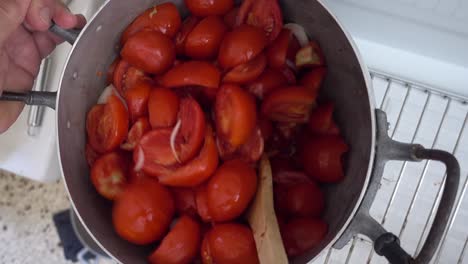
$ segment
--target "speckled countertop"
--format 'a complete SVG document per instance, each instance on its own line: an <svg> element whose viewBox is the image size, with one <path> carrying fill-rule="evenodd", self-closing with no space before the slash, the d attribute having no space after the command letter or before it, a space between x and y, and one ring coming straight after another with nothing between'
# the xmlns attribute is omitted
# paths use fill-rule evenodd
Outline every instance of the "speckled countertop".
<svg viewBox="0 0 468 264"><path fill-rule="evenodd" d="M69 208L70 206L64 186L61 181L45 184L34 182L0 170L0 264L18 264L38 264L73 263L65 260L63 253L63 249L52 219L53 214Z"/></svg>

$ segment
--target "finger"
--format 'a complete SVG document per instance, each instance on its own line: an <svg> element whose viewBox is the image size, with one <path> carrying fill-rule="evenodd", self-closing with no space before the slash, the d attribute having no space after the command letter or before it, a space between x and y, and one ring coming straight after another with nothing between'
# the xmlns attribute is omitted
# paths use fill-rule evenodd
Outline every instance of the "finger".
<svg viewBox="0 0 468 264"><path fill-rule="evenodd" d="M2 116L0 119L0 134L4 133L17 119L19 115L22 111L24 107L24 103L16 102L12 102L0 101L0 110L2 114Z"/></svg>
<svg viewBox="0 0 468 264"><path fill-rule="evenodd" d="M23 69L28 72L32 75L36 75L39 70L39 64L41 59L36 45L34 41L33 36L23 27L21 27L11 34L11 38L5 44L4 48L10 59L10 61L19 66Z"/></svg>
<svg viewBox="0 0 468 264"><path fill-rule="evenodd" d="M57 1L56 3L54 16L53 17L54 22L59 26L65 29L69 29L74 28L76 27L78 23L78 19L76 15L72 14L68 8L60 1Z"/></svg>
<svg viewBox="0 0 468 264"><path fill-rule="evenodd" d="M28 25L32 31L47 31L51 23L51 20L54 15L56 7L56 0L31 0L31 3L27 12L25 21Z"/></svg>
<svg viewBox="0 0 468 264"><path fill-rule="evenodd" d="M20 26L24 19L29 6L30 0L24 0L20 1L14 0L0 0L0 46L2 46L12 33Z"/></svg>
<svg viewBox="0 0 468 264"><path fill-rule="evenodd" d="M56 42L51 38L49 32L34 32L33 34L33 38L36 45L39 51L40 55L42 59L46 57L53 51L56 46Z"/></svg>

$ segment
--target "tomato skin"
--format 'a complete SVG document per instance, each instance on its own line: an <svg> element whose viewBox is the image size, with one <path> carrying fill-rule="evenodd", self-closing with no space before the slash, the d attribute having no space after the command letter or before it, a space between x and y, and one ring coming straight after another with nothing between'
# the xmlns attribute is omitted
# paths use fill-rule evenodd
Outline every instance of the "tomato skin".
<svg viewBox="0 0 468 264"><path fill-rule="evenodd" d="M176 210L177 214L181 216L184 215L188 215L193 217L197 216L198 212L197 213L196 195L195 190L191 188L180 188L174 187L170 189L172 193L174 198Z"/></svg>
<svg viewBox="0 0 468 264"><path fill-rule="evenodd" d="M130 116L130 121L135 122L139 117L147 116L148 112L148 101L150 92L152 87L150 83L146 81L140 81L130 88L126 90L124 97L127 105Z"/></svg>
<svg viewBox="0 0 468 264"><path fill-rule="evenodd" d="M333 119L334 104L330 102L318 106L311 114L309 119L308 126L308 130L315 134L327 135L325 134L332 135L339 135L339 129L334 120Z"/></svg>
<svg viewBox="0 0 468 264"><path fill-rule="evenodd" d="M158 128L166 128L173 127L176 123L179 110L180 100L178 96L174 92L167 88L157 87L151 91L148 102L149 120L153 129Z"/></svg>
<svg viewBox="0 0 468 264"><path fill-rule="evenodd" d="M201 219L205 222L210 222L212 221L212 217L208 207L207 184L201 184L196 190L196 198L197 212Z"/></svg>
<svg viewBox="0 0 468 264"><path fill-rule="evenodd" d="M227 223L225 224L219 224L212 227L205 235L202 244L202 251L201 253L203 264L212 263L235 264L241 263L244 264L259 264L258 256L252 231L244 225L232 223Z"/></svg>
<svg viewBox="0 0 468 264"><path fill-rule="evenodd" d="M114 203L112 215L114 228L119 236L132 243L139 245L145 245L161 239L171 223L174 213L174 202L170 192L163 186L153 179L145 178L128 186L124 190Z"/></svg>
<svg viewBox="0 0 468 264"><path fill-rule="evenodd" d="M157 176L162 184L175 187L194 187L206 181L215 171L218 166L219 159L214 139L210 128L206 130L205 141L204 145L199 154L199 155L184 165L171 170L167 170Z"/></svg>
<svg viewBox="0 0 468 264"><path fill-rule="evenodd" d="M112 152L102 156L96 160L91 169L91 180L96 190L100 195L109 200L113 200L121 194L123 190L127 183L127 178L126 174L128 170L129 163L127 159L122 155L116 152Z"/></svg>
<svg viewBox="0 0 468 264"><path fill-rule="evenodd" d="M86 160L89 166L91 167L94 163L99 157L100 155L93 149L89 143L86 143L85 150L85 154Z"/></svg>
<svg viewBox="0 0 468 264"><path fill-rule="evenodd" d="M185 41L185 55L186 55L194 59L210 59L215 58L218 53L221 42L224 36L228 29L221 18L217 16L208 16L200 21L193 29L188 35Z"/></svg>
<svg viewBox="0 0 468 264"><path fill-rule="evenodd" d="M112 62L108 68L107 75L107 83L111 83L113 82L114 74L116 67L119 63L120 62L120 58L118 57L116 57L113 62Z"/></svg>
<svg viewBox="0 0 468 264"><path fill-rule="evenodd" d="M126 74L129 68L131 67L129 63L122 59L116 63L115 68L113 74L113 84L114 86L120 94L122 96L124 95L125 91L124 87L123 89L124 83L124 77Z"/></svg>
<svg viewBox="0 0 468 264"><path fill-rule="evenodd" d="M125 30L122 35L121 42L123 44L132 36L136 33L144 30L157 31L161 33L166 35L171 38L178 32L181 25L181 18L177 8L173 3L162 3L164 4L157 5L148 9L137 17Z"/></svg>
<svg viewBox="0 0 468 264"><path fill-rule="evenodd" d="M302 77L299 83L303 86L313 94L318 95L320 89L325 77L327 73L327 71L326 67L317 67L312 69Z"/></svg>
<svg viewBox="0 0 468 264"><path fill-rule="evenodd" d="M238 14L239 10L239 8L237 7L233 8L229 11L229 12L224 15L223 20L224 22L228 27L231 31L236 25L236 18Z"/></svg>
<svg viewBox="0 0 468 264"><path fill-rule="evenodd" d="M226 84L221 86L216 96L216 100L214 110L217 136L221 137L224 141L234 148L236 148L246 142L255 129L257 117L256 110L256 104L254 98L247 92L237 85Z"/></svg>
<svg viewBox="0 0 468 264"><path fill-rule="evenodd" d="M290 216L319 216L323 213L325 206L324 196L318 185L311 181L306 181L293 184L278 184L275 188L275 207L278 211Z"/></svg>
<svg viewBox="0 0 468 264"><path fill-rule="evenodd" d="M225 34L224 38L221 44L218 57L218 62L222 68L229 69L252 60L262 52L266 45L266 40L265 36L261 30L255 27L247 25L242 25Z"/></svg>
<svg viewBox="0 0 468 264"><path fill-rule="evenodd" d="M268 68L255 80L247 85L247 89L258 98L261 99L265 98L269 93L278 88L283 87L288 84L288 80L280 70Z"/></svg>
<svg viewBox="0 0 468 264"><path fill-rule="evenodd" d="M342 161L342 155L349 150L348 146L340 136L326 135L311 138L307 139L302 148L300 155L305 172L312 178L320 182L331 183L335 183L341 181L344 176Z"/></svg>
<svg viewBox="0 0 468 264"><path fill-rule="evenodd" d="M292 257L300 255L313 248L320 244L323 239L328 231L328 226L323 220L314 218L306 217L308 218L293 218L282 228L281 232L283 240L284 245L288 256Z"/></svg>
<svg viewBox="0 0 468 264"><path fill-rule="evenodd" d="M263 30L267 38L268 42L275 40L280 33L283 26L283 22L282 13L277 0L246 0L241 4L238 15L236 19L236 25L246 24L254 26L259 28Z"/></svg>
<svg viewBox="0 0 468 264"><path fill-rule="evenodd" d="M88 112L87 116L86 127L89 143L94 150L99 153L105 153L116 149L126 139L129 123L129 118L127 110L121 100L116 95L111 95L105 105L96 105Z"/></svg>
<svg viewBox="0 0 468 264"><path fill-rule="evenodd" d="M188 216L181 216L174 226L164 238L158 247L148 258L149 262L153 264L187 264L192 263L198 253L201 242L201 228L199 223L195 220Z"/></svg>
<svg viewBox="0 0 468 264"><path fill-rule="evenodd" d="M121 148L128 151L132 151L136 146L145 133L151 130L151 127L147 117L140 117L132 126L129 131L126 141L121 145Z"/></svg>
<svg viewBox="0 0 468 264"><path fill-rule="evenodd" d="M215 0L217 1L209 0L185 0L185 3L189 10L192 14L199 17L203 17L213 15L222 15L228 12L234 5L234 0Z"/></svg>
<svg viewBox="0 0 468 264"><path fill-rule="evenodd" d="M177 34L175 38L175 42L177 54L180 55L185 55L185 44L188 36L192 31L198 24L200 20L200 19L194 16L188 16L184 21L182 25L181 29Z"/></svg>
<svg viewBox="0 0 468 264"><path fill-rule="evenodd" d="M242 214L249 204L256 192L257 188L257 176L255 170L246 162L239 160L232 160L226 162L218 168L207 184L207 202L208 208L213 220L217 222L223 222L235 219Z"/></svg>
<svg viewBox="0 0 468 264"><path fill-rule="evenodd" d="M211 88L218 88L221 78L221 74L218 68L212 64L208 62L202 61L188 61L175 66L164 75L161 80L161 84L166 87L174 88L178 87L191 86L195 85L200 86Z"/></svg>
<svg viewBox="0 0 468 264"><path fill-rule="evenodd" d="M235 67L226 74L223 78L223 83L231 83L244 84L252 81L256 79L264 70L266 66L267 60L266 62L266 57L262 52L260 55L248 62Z"/></svg>
<svg viewBox="0 0 468 264"><path fill-rule="evenodd" d="M278 36L269 46L267 50L267 54L269 66L273 68L277 68L285 66L288 53L288 49L293 36L292 32L288 28L283 28Z"/></svg>
<svg viewBox="0 0 468 264"><path fill-rule="evenodd" d="M303 47L297 52L295 60L296 67L300 68L303 67L311 67L324 66L325 64L325 58L323 53L317 41L311 41L309 44Z"/></svg>
<svg viewBox="0 0 468 264"><path fill-rule="evenodd" d="M308 121L311 109L315 106L316 97L309 93L305 88L298 86L299 87L293 86L291 87L281 88L270 93L263 102L261 108L262 114L271 120L281 122L305 123Z"/></svg>
<svg viewBox="0 0 468 264"><path fill-rule="evenodd" d="M172 66L174 62L176 54L175 53L175 46L172 40L160 32L154 31L142 31L135 34L127 40L121 51L121 57L134 66L141 69L146 72L154 74L160 74L164 72Z"/></svg>

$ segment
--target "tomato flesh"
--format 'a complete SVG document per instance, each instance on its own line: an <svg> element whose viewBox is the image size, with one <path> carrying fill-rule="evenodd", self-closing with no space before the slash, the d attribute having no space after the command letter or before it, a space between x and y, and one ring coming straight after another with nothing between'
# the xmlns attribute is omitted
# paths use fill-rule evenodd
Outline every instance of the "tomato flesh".
<svg viewBox="0 0 468 264"><path fill-rule="evenodd" d="M113 152L106 154L96 160L91 169L91 180L95 188L99 194L109 200L113 200L121 194L127 182L128 161L123 155L116 152Z"/></svg>
<svg viewBox="0 0 468 264"><path fill-rule="evenodd" d="M212 64L208 62L202 61L189 61L175 66L164 75L161 80L161 84L166 87L174 88L178 87L191 86L201 86L211 88L218 88L221 78L221 74L219 70Z"/></svg>
<svg viewBox="0 0 468 264"><path fill-rule="evenodd" d="M266 56L262 53L255 58L248 62L237 66L227 73L223 78L223 83L231 83L244 84L252 81L256 79L264 70L266 66Z"/></svg>
<svg viewBox="0 0 468 264"><path fill-rule="evenodd" d="M126 140L121 146L121 148L128 151L132 151L146 132L150 131L151 128L147 117L141 117L134 123L130 129Z"/></svg>
<svg viewBox="0 0 468 264"><path fill-rule="evenodd" d="M308 127L309 131L315 134L320 134L339 135L339 129L334 120L333 121L333 117L334 103L325 103L318 106L311 114L308 123Z"/></svg>
<svg viewBox="0 0 468 264"><path fill-rule="evenodd" d="M213 15L222 15L228 12L234 5L234 0L215 0L217 1L209 0L185 0L185 3L191 13L199 17L203 17Z"/></svg>
<svg viewBox="0 0 468 264"><path fill-rule="evenodd" d="M267 38L268 42L275 40L280 33L283 26L283 22L282 13L280 9L278 1L266 0L244 0L240 7L238 15L236 19L236 25L246 24L254 26L259 28L263 30Z"/></svg>

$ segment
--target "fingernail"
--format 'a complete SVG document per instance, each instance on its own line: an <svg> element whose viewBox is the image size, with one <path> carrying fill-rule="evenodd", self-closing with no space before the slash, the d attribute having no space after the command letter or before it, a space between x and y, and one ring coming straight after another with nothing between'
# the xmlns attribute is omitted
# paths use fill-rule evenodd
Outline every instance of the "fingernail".
<svg viewBox="0 0 468 264"><path fill-rule="evenodd" d="M50 15L50 9L46 7L45 7L40 10L39 14L44 23L45 23L49 25L50 23L51 18Z"/></svg>

